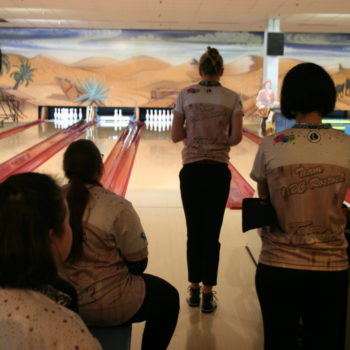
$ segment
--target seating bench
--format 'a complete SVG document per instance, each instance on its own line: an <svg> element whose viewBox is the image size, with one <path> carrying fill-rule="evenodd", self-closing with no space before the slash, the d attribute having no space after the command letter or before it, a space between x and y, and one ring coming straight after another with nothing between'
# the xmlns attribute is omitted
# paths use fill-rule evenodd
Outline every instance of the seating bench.
<svg viewBox="0 0 350 350"><path fill-rule="evenodd" d="M103 349L104 350L130 350L132 324L126 324L126 325L110 327L98 327L96 326L92 327L88 327L91 333L100 343Z"/></svg>

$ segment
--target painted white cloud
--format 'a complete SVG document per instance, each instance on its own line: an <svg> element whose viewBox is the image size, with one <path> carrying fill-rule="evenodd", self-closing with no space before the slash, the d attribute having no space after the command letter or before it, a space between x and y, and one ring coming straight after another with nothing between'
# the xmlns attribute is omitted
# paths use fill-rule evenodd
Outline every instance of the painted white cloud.
<svg viewBox="0 0 350 350"><path fill-rule="evenodd" d="M343 45L346 46L350 45L350 35L334 34L326 34L304 33L287 33L285 39L286 39L286 43L297 44L313 45L314 46L318 45L337 46Z"/></svg>
<svg viewBox="0 0 350 350"><path fill-rule="evenodd" d="M222 43L233 43L253 45L261 45L263 42L263 37L249 32L217 32L213 33L209 33L202 35L198 35L179 39L182 41L209 42Z"/></svg>
<svg viewBox="0 0 350 350"><path fill-rule="evenodd" d="M158 36L156 36L152 34L145 34L147 35L142 34L144 35L139 35L132 38L129 40L142 41L146 41L144 42L153 41L164 41L164 39Z"/></svg>
<svg viewBox="0 0 350 350"><path fill-rule="evenodd" d="M200 31L197 35L193 35L185 36L181 35L177 36L176 35L167 37L167 36L162 37L158 35L150 34L142 34L134 36L130 40L136 41L155 42L185 42L208 43L219 43L223 44L232 43L240 44L257 45L262 45L263 41L263 37L253 33L247 32L204 32L202 35Z"/></svg>

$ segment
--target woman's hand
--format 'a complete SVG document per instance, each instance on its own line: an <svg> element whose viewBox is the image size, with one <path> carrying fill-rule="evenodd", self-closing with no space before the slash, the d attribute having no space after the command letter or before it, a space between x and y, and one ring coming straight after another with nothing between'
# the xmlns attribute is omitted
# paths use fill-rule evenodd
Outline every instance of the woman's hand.
<svg viewBox="0 0 350 350"><path fill-rule="evenodd" d="M171 137L173 142L178 142L183 140L186 139L186 129L184 125L185 123L185 119L184 115L177 113L179 112L174 111L174 116L172 126Z"/></svg>

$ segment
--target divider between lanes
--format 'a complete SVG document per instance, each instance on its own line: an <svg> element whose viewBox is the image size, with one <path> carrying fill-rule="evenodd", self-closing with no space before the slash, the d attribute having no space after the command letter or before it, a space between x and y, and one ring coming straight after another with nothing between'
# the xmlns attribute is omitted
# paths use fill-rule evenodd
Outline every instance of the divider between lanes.
<svg viewBox="0 0 350 350"><path fill-rule="evenodd" d="M77 123L64 130L60 131L35 145L0 164L0 182L4 181L8 177L14 174L26 172L30 172L34 170L67 145L82 134L86 129L96 124L96 121L92 121L84 124L80 122Z"/></svg>

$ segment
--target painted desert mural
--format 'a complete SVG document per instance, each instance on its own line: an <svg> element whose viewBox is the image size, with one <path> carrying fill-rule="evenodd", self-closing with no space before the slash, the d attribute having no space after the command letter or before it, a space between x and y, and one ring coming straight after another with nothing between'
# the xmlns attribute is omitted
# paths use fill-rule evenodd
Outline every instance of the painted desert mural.
<svg viewBox="0 0 350 350"><path fill-rule="evenodd" d="M85 106L89 105L119 107L172 107L180 89L199 80L198 63L200 56L209 45L217 48L223 56L225 63L225 71L221 81L223 85L236 91L240 94L244 103L246 115L253 115L256 110L255 102L263 77L263 59L264 55L263 32L199 32L177 31L84 30L0 28L0 39L2 54L2 66L0 78L1 99L10 98L21 105L22 117L29 120L38 118L38 106ZM286 33L284 56L279 57L279 77L281 82L286 72L292 67L300 62L310 61L320 64L332 75L338 91L337 109L350 110L350 34L320 34Z"/></svg>

